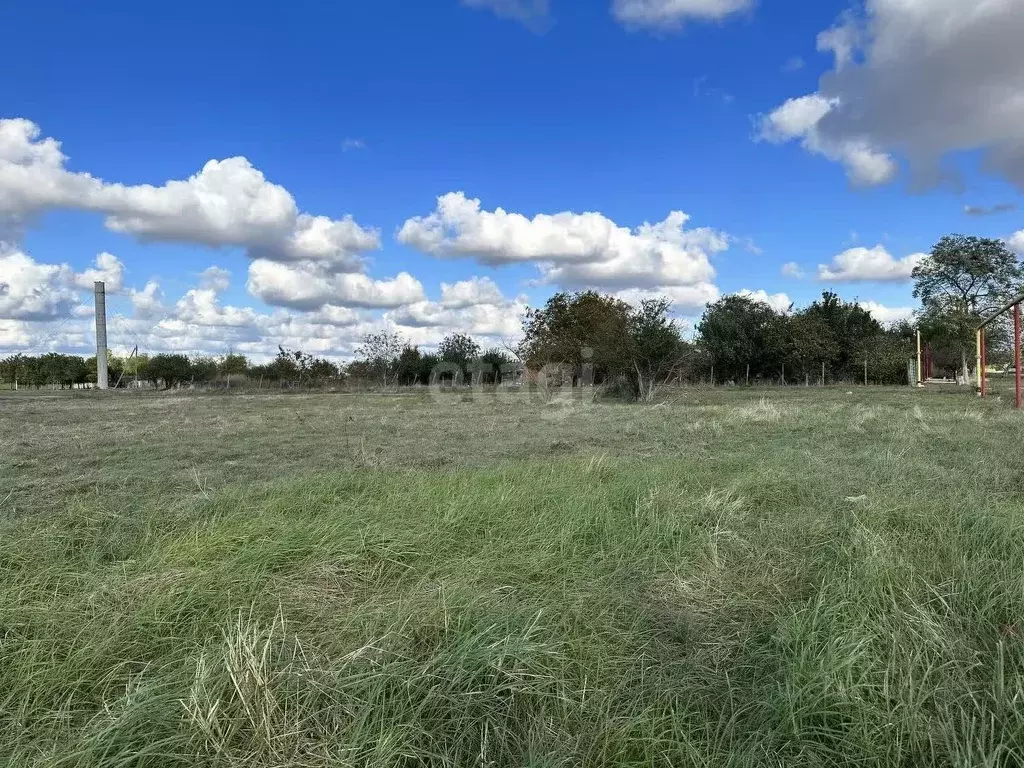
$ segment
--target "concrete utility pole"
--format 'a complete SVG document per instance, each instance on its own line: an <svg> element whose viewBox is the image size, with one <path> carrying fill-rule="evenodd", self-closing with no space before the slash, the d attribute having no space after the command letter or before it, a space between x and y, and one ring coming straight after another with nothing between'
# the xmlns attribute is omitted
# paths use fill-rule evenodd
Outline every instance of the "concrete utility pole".
<svg viewBox="0 0 1024 768"><path fill-rule="evenodd" d="M97 388L103 390L108 388L107 341L105 306L105 284L101 281L94 281L97 367Z"/></svg>

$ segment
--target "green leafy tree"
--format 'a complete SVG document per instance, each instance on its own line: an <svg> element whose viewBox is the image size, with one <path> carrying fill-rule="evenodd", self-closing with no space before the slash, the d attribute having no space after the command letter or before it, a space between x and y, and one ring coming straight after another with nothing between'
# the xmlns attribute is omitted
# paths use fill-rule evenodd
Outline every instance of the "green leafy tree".
<svg viewBox="0 0 1024 768"><path fill-rule="evenodd" d="M787 352L787 322L785 317L767 304L740 295L729 295L708 306L697 327L699 344L706 354L709 364L714 366L716 380L744 381L748 365L752 377L778 380Z"/></svg>
<svg viewBox="0 0 1024 768"><path fill-rule="evenodd" d="M470 336L460 333L447 335L438 346L438 354L441 361L458 367L461 372L461 377L464 381L471 376L470 365L480 355L480 347Z"/></svg>
<svg viewBox="0 0 1024 768"><path fill-rule="evenodd" d="M309 382L311 369L315 363L314 355L298 350L292 350L279 346L278 358L281 362L282 368L290 371L287 380L294 384L302 385Z"/></svg>
<svg viewBox="0 0 1024 768"><path fill-rule="evenodd" d="M107 360L107 382L109 387L114 387L123 378L125 362L124 358L119 357L108 349ZM87 381L93 383L97 382L98 373L97 360L96 356L91 356L83 361L87 369Z"/></svg>
<svg viewBox="0 0 1024 768"><path fill-rule="evenodd" d="M123 370L126 376L138 377L143 368L148 360L148 355L136 351L134 355L124 358L123 366Z"/></svg>
<svg viewBox="0 0 1024 768"><path fill-rule="evenodd" d="M347 380L361 384L368 382L375 381L376 377L375 373L367 362L363 360L354 360L347 363L343 369Z"/></svg>
<svg viewBox="0 0 1024 768"><path fill-rule="evenodd" d="M818 313L799 312L786 320L783 359L790 374L795 376L797 381L805 380L813 375L816 379L823 363L830 369L834 369L832 362L839 355L840 343L827 320Z"/></svg>
<svg viewBox="0 0 1024 768"><path fill-rule="evenodd" d="M519 357L528 365L535 368L554 363L564 365L579 376L584 363L593 365L595 384L625 374L629 367L630 335L630 306L621 300L592 291L574 293L560 292L550 297L543 308L528 309L523 324L523 339L518 350Z"/></svg>
<svg viewBox="0 0 1024 768"><path fill-rule="evenodd" d="M321 386L329 381L341 379L341 373L337 365L324 358L319 358L300 350L292 350L279 345L278 353L271 362L256 365L248 364L246 368L247 375L260 381L276 382L282 386L287 384L293 386ZM235 370L241 369L241 363L236 361ZM224 371L224 361L222 361L220 370Z"/></svg>
<svg viewBox="0 0 1024 768"><path fill-rule="evenodd" d="M913 270L914 295L921 300L926 310L933 308L957 313L981 316L996 309L1019 294L1024 283L1024 271L1015 254L1000 240L955 234L943 237Z"/></svg>
<svg viewBox="0 0 1024 768"><path fill-rule="evenodd" d="M162 382L165 388L172 388L191 379L192 372L190 359L182 354L158 354L148 360L142 372L142 376L156 387Z"/></svg>
<svg viewBox="0 0 1024 768"><path fill-rule="evenodd" d="M785 329L785 359L787 367L798 379L810 377L816 380L824 366L829 377L839 379L859 379L862 374L864 360L868 350L875 346L875 340L884 333L881 324L856 301L846 302L833 292L825 291L820 298L805 308L783 318Z"/></svg>
<svg viewBox="0 0 1024 768"><path fill-rule="evenodd" d="M362 363L366 370L381 386L388 386L395 382L399 359L405 346L399 334L387 331L382 331L375 334L366 334L362 344L356 351L357 362Z"/></svg>
<svg viewBox="0 0 1024 768"><path fill-rule="evenodd" d="M316 386L322 386L329 382L340 380L341 376L338 366L329 360L323 358L317 357L312 359L308 364L305 372L309 383Z"/></svg>
<svg viewBox="0 0 1024 768"><path fill-rule="evenodd" d="M295 358L292 353L281 346L278 346L278 353L272 362L268 365L267 376L268 379L282 384L298 382L299 376L299 366Z"/></svg>
<svg viewBox="0 0 1024 768"><path fill-rule="evenodd" d="M482 383L500 383L504 371L512 366L514 362L511 356L502 349L490 348L481 354L475 361Z"/></svg>
<svg viewBox="0 0 1024 768"><path fill-rule="evenodd" d="M234 352L230 352L219 361L218 367L220 375L224 376L228 387L230 386L232 376L244 376L248 372L249 366L247 358L243 355Z"/></svg>
<svg viewBox="0 0 1024 768"><path fill-rule="evenodd" d="M868 372L869 383L892 385L907 385L907 362L912 358L916 345L916 329L910 322L904 321L893 325L871 340L864 357L869 361Z"/></svg>
<svg viewBox="0 0 1024 768"><path fill-rule="evenodd" d="M214 358L206 356L197 356L190 361L190 370L191 380L197 383L206 384L211 382L216 378L218 371L218 363Z"/></svg>
<svg viewBox="0 0 1024 768"><path fill-rule="evenodd" d="M438 368L442 361L438 355L431 353L424 353L420 356L418 382L425 384L432 385L436 383L437 372Z"/></svg>
<svg viewBox="0 0 1024 768"><path fill-rule="evenodd" d="M0 359L0 381L9 382L12 388L19 382L24 380L25 356L21 354L16 354Z"/></svg>
<svg viewBox="0 0 1024 768"><path fill-rule="evenodd" d="M258 385L261 387L264 381L271 381L271 373L272 363L256 363L250 362L247 372L247 375L257 381Z"/></svg>
<svg viewBox="0 0 1024 768"><path fill-rule="evenodd" d="M85 382L88 376L89 370L85 360L78 356L49 352L36 359L35 366L38 384L62 388L71 387L75 384Z"/></svg>
<svg viewBox="0 0 1024 768"><path fill-rule="evenodd" d="M108 351L108 383L110 387L119 386L127 386L129 382L141 378L140 373L148 359L147 355L132 354L125 356L118 356ZM87 368L87 381L95 382L97 374L96 358L94 356L83 361Z"/></svg>
<svg viewBox="0 0 1024 768"><path fill-rule="evenodd" d="M674 377L688 355L689 350L676 323L668 316L671 303L668 299L642 300L640 307L630 312L628 325L630 341L628 378L634 396L645 401L650 401L654 396L657 386L665 383Z"/></svg>
<svg viewBox="0 0 1024 768"><path fill-rule="evenodd" d="M847 376L862 363L864 352L883 331L881 324L857 302L845 302L833 292L824 291L822 297L795 315L808 322L808 327L815 328L820 341L820 358L817 362L822 362L837 376Z"/></svg>
<svg viewBox="0 0 1024 768"><path fill-rule="evenodd" d="M422 369L422 354L418 347L408 344L403 347L396 364L396 380L399 384L408 386L427 382L421 379Z"/></svg>
<svg viewBox="0 0 1024 768"><path fill-rule="evenodd" d="M22 354L18 354L10 358L11 372L11 377L12 381L17 381L19 386L42 386L43 380L39 363L39 358Z"/></svg>

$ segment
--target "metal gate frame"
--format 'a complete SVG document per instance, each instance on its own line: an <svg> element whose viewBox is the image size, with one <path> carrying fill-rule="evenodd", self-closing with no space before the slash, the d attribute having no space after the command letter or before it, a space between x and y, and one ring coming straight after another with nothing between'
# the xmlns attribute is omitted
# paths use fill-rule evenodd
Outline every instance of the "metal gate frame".
<svg viewBox="0 0 1024 768"><path fill-rule="evenodd" d="M1021 409L1024 404L1024 393L1022 393L1021 348L1021 304L1024 300L1024 294L1017 297L997 311L976 328L976 356L978 375L978 393L983 399L987 392L986 382L987 350L985 329L1005 313L1012 310L1014 322L1013 344L1014 348L1015 388L1015 409Z"/></svg>

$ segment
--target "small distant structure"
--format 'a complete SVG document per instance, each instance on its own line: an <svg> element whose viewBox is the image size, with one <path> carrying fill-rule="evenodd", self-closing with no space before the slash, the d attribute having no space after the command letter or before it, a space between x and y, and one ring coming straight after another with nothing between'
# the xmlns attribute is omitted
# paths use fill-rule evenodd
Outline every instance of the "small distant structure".
<svg viewBox="0 0 1024 768"><path fill-rule="evenodd" d="M945 385L968 386L971 382L971 377L966 371L956 372L952 378L945 376L939 377L934 375L934 355L931 343L923 343L920 330L916 333L917 345L916 362L911 359L908 371L908 379L911 385L917 387L923 387L927 385Z"/></svg>
<svg viewBox="0 0 1024 768"><path fill-rule="evenodd" d="M527 369L525 365L521 363L511 363L513 364L503 365L499 373L499 386L506 387L518 387L523 384L527 374Z"/></svg>

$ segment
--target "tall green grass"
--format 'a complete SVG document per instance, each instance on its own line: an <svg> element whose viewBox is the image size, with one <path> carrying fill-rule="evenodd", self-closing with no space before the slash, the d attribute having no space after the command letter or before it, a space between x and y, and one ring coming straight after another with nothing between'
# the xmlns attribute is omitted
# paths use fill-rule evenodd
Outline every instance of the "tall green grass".
<svg viewBox="0 0 1024 768"><path fill-rule="evenodd" d="M1005 766L1024 764L1024 554L1019 484L995 493L999 467L978 477L943 466L951 453L915 457L896 439L860 456L793 461L794 435L763 444L755 459L719 454L633 458L558 456L471 468L370 468L299 476L110 508L94 495L71 500L59 515L20 515L0 522L0 757L13 766L366 766ZM786 414L759 400L743 418L771 433L784 433Z"/></svg>

